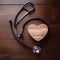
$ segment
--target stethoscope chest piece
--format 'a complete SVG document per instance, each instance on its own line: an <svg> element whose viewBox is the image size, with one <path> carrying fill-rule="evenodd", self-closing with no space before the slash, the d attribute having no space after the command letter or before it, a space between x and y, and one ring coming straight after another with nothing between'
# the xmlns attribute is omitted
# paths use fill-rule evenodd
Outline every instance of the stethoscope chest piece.
<svg viewBox="0 0 60 60"><path fill-rule="evenodd" d="M33 53L38 54L41 52L41 48L38 46L34 46L33 49Z"/></svg>

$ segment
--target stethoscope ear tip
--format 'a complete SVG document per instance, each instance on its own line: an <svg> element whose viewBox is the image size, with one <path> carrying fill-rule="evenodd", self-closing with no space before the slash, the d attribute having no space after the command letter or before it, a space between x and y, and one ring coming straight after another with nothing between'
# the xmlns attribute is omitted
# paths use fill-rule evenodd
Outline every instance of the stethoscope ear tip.
<svg viewBox="0 0 60 60"><path fill-rule="evenodd" d="M12 26L12 21L10 20L9 21L9 22Z"/></svg>

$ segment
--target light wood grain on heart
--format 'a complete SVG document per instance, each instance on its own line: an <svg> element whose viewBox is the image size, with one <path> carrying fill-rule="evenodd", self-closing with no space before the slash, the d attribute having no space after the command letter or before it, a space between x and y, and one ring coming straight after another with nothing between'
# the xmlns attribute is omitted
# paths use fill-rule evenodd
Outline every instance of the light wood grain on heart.
<svg viewBox="0 0 60 60"><path fill-rule="evenodd" d="M48 32L48 26L45 24L36 25L34 24L30 24L28 27L28 32L30 35L34 40L39 41L43 39L46 35Z"/></svg>

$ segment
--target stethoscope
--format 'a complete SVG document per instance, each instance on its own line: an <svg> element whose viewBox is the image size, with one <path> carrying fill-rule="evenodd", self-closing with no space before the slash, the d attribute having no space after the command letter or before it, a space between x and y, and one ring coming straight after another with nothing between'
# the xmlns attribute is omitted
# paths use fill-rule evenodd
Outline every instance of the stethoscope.
<svg viewBox="0 0 60 60"><path fill-rule="evenodd" d="M41 49L39 45L40 42L37 42L37 44L35 46L31 47L24 42L23 39L19 38L21 37L27 23L33 20L37 20L42 22L48 26L48 32L49 30L49 26L48 25L43 19L39 18L33 18L27 19L27 20L24 24L22 28L22 31L20 35L17 34L18 30L17 32L17 27L20 21L27 15L33 12L34 12L35 8L34 4L30 3L32 2L28 2L25 4L24 5L21 9L17 14L14 20L14 22L13 24L11 20L9 21L12 33L16 41L18 42L24 46L32 50L34 52L32 53L39 54L41 51ZM28 11L20 18L21 19L17 21L17 19L19 15L21 12L22 11L24 10ZM27 6L31 6L31 9L27 9ZM47 35L46 34L46 36L47 36Z"/></svg>

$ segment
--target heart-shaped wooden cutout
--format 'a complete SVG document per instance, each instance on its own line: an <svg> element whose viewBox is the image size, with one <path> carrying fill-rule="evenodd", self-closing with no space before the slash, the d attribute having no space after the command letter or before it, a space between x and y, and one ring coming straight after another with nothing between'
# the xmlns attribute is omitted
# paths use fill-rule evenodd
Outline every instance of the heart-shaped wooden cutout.
<svg viewBox="0 0 60 60"><path fill-rule="evenodd" d="M48 26L45 24L36 25L34 24L30 24L28 27L28 32L30 35L34 40L39 41L43 39L46 35L48 32Z"/></svg>

